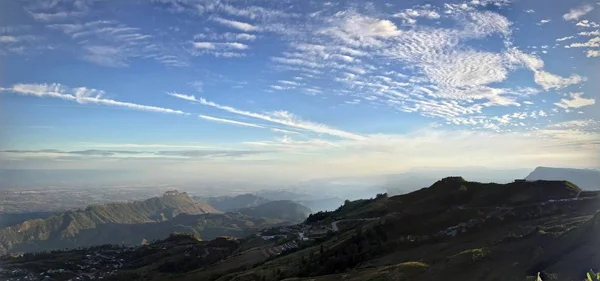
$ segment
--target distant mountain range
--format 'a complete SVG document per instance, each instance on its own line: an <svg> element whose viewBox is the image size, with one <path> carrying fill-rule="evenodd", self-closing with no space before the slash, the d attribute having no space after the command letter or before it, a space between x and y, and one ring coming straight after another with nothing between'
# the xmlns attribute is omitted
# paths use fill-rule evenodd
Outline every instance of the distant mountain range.
<svg viewBox="0 0 600 281"><path fill-rule="evenodd" d="M175 234L164 240L131 249L104 247L1 259L7 277L16 272L22 276L39 276L51 271L53 280L72 278L74 274L100 276L104 273L108 280L215 280L219 281L270 280L322 281L337 280L357 281L368 280L443 280L460 281L525 280L584 280L588 270L600 268L597 252L600 245L600 191L583 191L570 181L516 181L505 184L471 182L459 177L446 177L429 186L403 195L391 196L380 194L373 198L346 202L335 211L314 213L300 225L270 228L267 232L280 235L275 239L267 241L252 234L240 239L219 238L212 241L198 241L195 235ZM260 216L295 205L287 201L274 201L242 211ZM180 215L171 220L159 223L195 225L198 216ZM234 219L218 224L216 218L232 214L205 214L213 225L242 224ZM241 221L248 216L235 212ZM71 272L56 269L76 268ZM89 273L80 273L80 267Z"/></svg>
<svg viewBox="0 0 600 281"><path fill-rule="evenodd" d="M343 204L344 199L337 197L316 198L309 194L301 193L285 190L263 190L256 193L260 195L250 194L245 194L234 196L226 196L208 197L196 196L191 197L198 202L206 203L219 210L225 212L235 211L240 209L254 207L273 201L280 201L285 200L292 201L309 208L312 212L323 211L331 211L336 209Z"/></svg>
<svg viewBox="0 0 600 281"><path fill-rule="evenodd" d="M309 208L290 200L280 200L278 201L271 201L261 205L253 207L244 208L236 210L236 212L252 217L264 217L278 219L293 222L301 222L305 220L308 215L312 212Z"/></svg>
<svg viewBox="0 0 600 281"><path fill-rule="evenodd" d="M11 252L22 252L64 248L70 248L110 243L117 244L136 245L145 240L161 239L173 232L185 232L198 234L203 240L225 235L239 237L247 235L264 227L301 221L307 217L311 210L294 202L282 201L275 201L262 205L241 209L234 213L223 213L206 203L195 202L185 193L170 191L162 196L129 203L114 203L103 205L92 205L83 210L69 211L43 219L35 219L0 229L0 255Z"/></svg>
<svg viewBox="0 0 600 281"><path fill-rule="evenodd" d="M254 207L272 201L262 197L251 194L242 194L244 195L230 196L206 197L195 196L192 198L198 202L204 202L217 209L224 212L234 211L243 208Z"/></svg>
<svg viewBox="0 0 600 281"><path fill-rule="evenodd" d="M582 169L562 168L542 167L538 167L524 179L531 180L567 180L586 190L600 190L600 171L592 169Z"/></svg>

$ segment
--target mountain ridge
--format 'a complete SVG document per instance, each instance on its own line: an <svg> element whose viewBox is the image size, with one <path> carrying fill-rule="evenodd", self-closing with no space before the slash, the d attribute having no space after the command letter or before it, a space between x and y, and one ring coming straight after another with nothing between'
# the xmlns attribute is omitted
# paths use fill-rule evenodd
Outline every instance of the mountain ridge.
<svg viewBox="0 0 600 281"><path fill-rule="evenodd" d="M251 217L267 217L279 219L288 221L293 222L301 222L305 220L312 211L309 208L291 200L280 200L276 201L271 201L257 206L239 209L235 211L237 212Z"/></svg>
<svg viewBox="0 0 600 281"><path fill-rule="evenodd" d="M392 196L382 193L373 198L353 201L346 200L336 211L312 213L302 224L268 228L264 235L250 235L240 239L218 238L210 242L201 242L194 236L176 236L141 247L102 250L97 248L15 258L3 258L8 269L25 269L24 274L37 274L64 267L65 261L76 262L84 255L97 256L102 260L108 254L108 261L123 259L124 267L115 272L112 265L102 270L84 274L104 274L106 280L190 280L246 281L305 280L323 281L340 280L446 280L455 281L536 280L538 272L544 281L557 280L583 280L588 269L600 270L600 259L597 254L600 230L600 191L584 191L569 181L517 181L507 184L481 183L468 181L461 177L449 177L437 181L428 187L401 195ZM192 215L182 215L178 217L194 219ZM205 216L223 216L216 214L206 214Z"/></svg>
<svg viewBox="0 0 600 281"><path fill-rule="evenodd" d="M524 179L529 180L566 180L572 182L583 189L590 190L600 190L600 171L595 169L580 169L568 168L546 167L541 166L536 168Z"/></svg>

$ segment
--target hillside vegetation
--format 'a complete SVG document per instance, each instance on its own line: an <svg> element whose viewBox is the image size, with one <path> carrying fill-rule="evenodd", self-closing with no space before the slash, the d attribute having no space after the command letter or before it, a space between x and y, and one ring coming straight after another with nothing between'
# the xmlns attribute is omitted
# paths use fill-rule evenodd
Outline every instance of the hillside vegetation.
<svg viewBox="0 0 600 281"><path fill-rule="evenodd" d="M278 201L271 201L255 207L251 207L247 208L239 209L236 211L247 216L254 217L258 217L271 218L283 220L293 222L300 222L304 221L311 212L309 208L295 202L288 200L282 200Z"/></svg>
<svg viewBox="0 0 600 281"><path fill-rule="evenodd" d="M382 193L371 199L348 201L335 211L314 213L303 223L296 226L275 227L270 231L284 236L268 241L252 235L232 242L219 237L215 243L225 243L220 247L204 250L192 245L208 245L194 237L160 241L152 245L113 252L114 260L122 258L125 264L119 271L110 274L108 280L216 280L220 281L287 280L392 280L415 281L423 280L480 281L517 281L536 280L538 272L543 281L558 280L583 280L590 269L596 271L600 270L600 257L596 254L600 244L600 192L583 192L575 185L566 181L517 182L503 185L469 182L457 176L439 180L429 187L405 194L389 197ZM49 269L64 265L53 261L51 257L63 257L75 252L70 251L37 258L33 257L5 259L7 268L13 269L27 268L37 275L36 268ZM298 232L313 236L309 240L298 239ZM58 274L51 277L61 280ZM183 256L173 256L176 252Z"/></svg>

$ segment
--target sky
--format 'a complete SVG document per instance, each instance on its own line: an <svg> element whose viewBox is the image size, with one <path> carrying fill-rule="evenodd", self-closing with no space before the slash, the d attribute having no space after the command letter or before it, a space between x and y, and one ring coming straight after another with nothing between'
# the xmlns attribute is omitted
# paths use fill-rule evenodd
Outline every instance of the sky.
<svg viewBox="0 0 600 281"><path fill-rule="evenodd" d="M149 175L206 179L302 179L396 173L419 167L481 167L509 169L545 166L600 168L600 79L600 1L475 0L471 1L243 1L165 0L141 1L63 0L25 1L0 1L0 168L48 169L135 170Z"/></svg>

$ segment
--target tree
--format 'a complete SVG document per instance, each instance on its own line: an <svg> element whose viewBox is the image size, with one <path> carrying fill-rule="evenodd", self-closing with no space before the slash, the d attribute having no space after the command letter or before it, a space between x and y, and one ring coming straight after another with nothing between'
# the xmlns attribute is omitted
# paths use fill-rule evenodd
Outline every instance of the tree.
<svg viewBox="0 0 600 281"><path fill-rule="evenodd" d="M386 193L380 193L382 194L377 194L376 197L376 199L387 198L388 198L388 194Z"/></svg>

